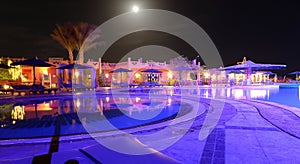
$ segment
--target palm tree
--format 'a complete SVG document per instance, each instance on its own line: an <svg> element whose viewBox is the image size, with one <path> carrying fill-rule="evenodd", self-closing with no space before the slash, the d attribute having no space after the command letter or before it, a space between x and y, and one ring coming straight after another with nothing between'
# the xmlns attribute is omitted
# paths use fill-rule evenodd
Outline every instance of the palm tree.
<svg viewBox="0 0 300 164"><path fill-rule="evenodd" d="M98 43L94 43L94 41L101 35L97 34L93 34L91 37L90 35L96 28L96 26L95 25L91 25L87 23L83 22L78 22L80 23L75 24L74 29L74 36L75 48L79 53L79 60L78 58L79 63L83 63L84 62L84 58L83 53L91 48L92 48ZM88 41L87 39L88 37Z"/></svg>
<svg viewBox="0 0 300 164"><path fill-rule="evenodd" d="M76 50L79 52L79 63L83 63L83 52L88 50L89 49L95 47L98 43L93 42L101 36L99 34L95 34L92 36L88 36L96 29L96 25L91 25L87 23L83 22L79 22L74 25L70 23L66 23L66 24L62 26L57 24L56 27L51 35L52 38L57 41L65 48L68 50L70 62L71 64L74 63L73 51ZM89 37L87 41L86 39Z"/></svg>
<svg viewBox="0 0 300 164"><path fill-rule="evenodd" d="M53 38L53 39L57 41L66 49L67 49L69 55L69 59L71 64L75 61L74 60L73 52L76 47L76 45L74 42L74 30L73 25L69 22L63 25L60 25L56 24L56 26L52 34L49 35Z"/></svg>

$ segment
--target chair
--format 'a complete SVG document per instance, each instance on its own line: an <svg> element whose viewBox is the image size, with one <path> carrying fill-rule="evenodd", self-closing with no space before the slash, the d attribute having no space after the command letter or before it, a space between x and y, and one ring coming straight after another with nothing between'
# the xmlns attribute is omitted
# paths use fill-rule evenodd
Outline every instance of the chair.
<svg viewBox="0 0 300 164"><path fill-rule="evenodd" d="M17 91L18 95L21 95L22 91L23 92L26 94L30 94L31 86L25 85L13 85L12 87L14 90L14 92L12 92L12 96L13 95L15 91L16 93Z"/></svg>

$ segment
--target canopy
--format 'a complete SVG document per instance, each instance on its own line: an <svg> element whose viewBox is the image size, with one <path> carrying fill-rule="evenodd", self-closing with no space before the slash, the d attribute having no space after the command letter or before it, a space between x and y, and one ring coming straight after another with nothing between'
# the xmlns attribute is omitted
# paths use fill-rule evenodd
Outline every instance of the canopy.
<svg viewBox="0 0 300 164"><path fill-rule="evenodd" d="M25 60L12 63L11 65L24 65L28 66L41 67L46 67L55 66L53 65L48 63L42 60L40 60L36 58L31 58L33 59L29 59Z"/></svg>
<svg viewBox="0 0 300 164"><path fill-rule="evenodd" d="M77 64L67 64L69 65L64 65L57 68L58 69L75 69L73 68L78 69L87 69L94 68L92 66Z"/></svg>
<svg viewBox="0 0 300 164"><path fill-rule="evenodd" d="M155 69L147 69L140 72L156 73L163 73L159 70Z"/></svg>
<svg viewBox="0 0 300 164"><path fill-rule="evenodd" d="M9 68L13 68L15 67L11 67L9 66L4 64L0 64L0 68L9 69Z"/></svg>
<svg viewBox="0 0 300 164"><path fill-rule="evenodd" d="M297 71L293 72L289 73L289 74L298 75L300 74L300 71Z"/></svg>
<svg viewBox="0 0 300 164"><path fill-rule="evenodd" d="M270 64L265 64L255 63L250 60L246 60L248 61L244 61L240 64L235 65L222 68L219 69L224 70L247 70L247 81L252 78L251 77L250 75L252 71L253 70L270 70L284 68L286 67L286 65Z"/></svg>
<svg viewBox="0 0 300 164"><path fill-rule="evenodd" d="M241 64L225 67L220 69L223 70L242 70L247 69L258 70L275 69L285 68L286 66L286 65L270 64L265 64L255 63L250 60L247 61Z"/></svg>
<svg viewBox="0 0 300 164"><path fill-rule="evenodd" d="M55 65L53 65L48 63L42 60L40 60L36 57L34 58L25 60L12 63L11 65L20 65L33 66L33 84L35 84L36 80L35 71L35 67L50 67Z"/></svg>
<svg viewBox="0 0 300 164"><path fill-rule="evenodd" d="M123 68L119 68L117 69L116 69L112 71L108 72L111 73L124 72L133 72L131 70Z"/></svg>
<svg viewBox="0 0 300 164"><path fill-rule="evenodd" d="M292 72L288 74L296 75L296 79L298 82L299 76L298 76L300 73L300 71L294 71L296 72Z"/></svg>

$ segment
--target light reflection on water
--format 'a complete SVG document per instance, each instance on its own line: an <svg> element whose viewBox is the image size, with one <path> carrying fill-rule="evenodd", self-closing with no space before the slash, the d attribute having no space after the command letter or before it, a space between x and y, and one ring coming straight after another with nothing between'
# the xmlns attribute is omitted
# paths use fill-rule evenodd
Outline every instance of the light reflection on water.
<svg viewBox="0 0 300 164"><path fill-rule="evenodd" d="M32 101L24 104L19 104L9 103L0 105L0 117L1 125L8 120L12 121L33 119L34 118L41 118L46 115L51 115L51 116L71 113L75 113L79 111L90 112L97 112L101 115L104 115L104 111L118 109L125 111L125 114L131 116L134 111L148 110L170 106L173 102L173 96L179 96L183 97L189 95L199 95L206 98L221 98L244 99L256 99L279 103L300 108L300 92L299 88L286 88L246 89L236 88L208 87L206 88L171 88L155 89L150 91L148 97L140 97L136 96L126 97L115 97L107 96L99 98L95 101L90 98L81 98L58 100L45 101L33 103ZM155 95L164 95L166 97L154 100L161 103L159 105L151 102L155 99Z"/></svg>
<svg viewBox="0 0 300 164"><path fill-rule="evenodd" d="M109 115L109 111L116 110L121 110L124 115L130 116L134 114L136 116L135 112L137 111L143 115L141 112L149 111L160 110L167 108L169 109L173 109L172 104L176 103L176 101L172 101L171 97L167 97L154 98L133 96L131 97L117 97L105 96L107 97L93 98L89 98L85 97L70 99L57 99L46 101L33 101L14 103L8 103L0 104L0 123L2 128L6 124L11 123L13 124L17 121L33 119L40 119L46 116L51 116L51 117L59 115L82 112L80 113L98 113L102 116L105 115ZM174 114L178 112L177 108L176 111L171 112Z"/></svg>
<svg viewBox="0 0 300 164"><path fill-rule="evenodd" d="M99 112L103 114L103 110L108 110L112 109L111 104L129 104L138 105L144 103L148 101L157 95L167 95L163 100L165 105L170 105L172 101L172 96L175 95L185 96L190 95L199 95L206 98L222 98L245 99L258 99L270 101L274 101L274 99L277 103L280 99L285 100L290 99L295 103L299 103L300 97L300 92L299 88L277 89L251 89L229 88L212 88L209 87L205 88L190 88L186 89L180 88L167 88L155 90L151 91L149 98L142 98L137 96L131 97L119 97L117 98L109 96L98 98L96 102L90 98L80 98L60 100L53 100L41 102L34 104L33 103L21 104L20 105L16 104L13 106L7 104L2 108L7 108L7 110L14 111L13 115L14 119L18 119L20 120L25 119L36 118L36 117L40 118L44 115L49 115L69 113L73 113L81 110L90 111L98 110ZM23 115L20 109L24 110ZM0 108L3 112L5 109ZM37 108L38 112L35 112ZM24 115L26 116L19 116Z"/></svg>
<svg viewBox="0 0 300 164"><path fill-rule="evenodd" d="M168 94L172 95L174 94L182 96L195 95L200 95L201 97L210 98L217 98L215 97L222 98L245 99L269 99L270 94L276 93L279 92L279 89L250 89L230 88L220 87L216 88L212 87L209 87L205 88L180 88L172 88L160 90L156 90L153 94Z"/></svg>
<svg viewBox="0 0 300 164"><path fill-rule="evenodd" d="M179 92L174 91L174 93L180 94L181 96L190 95L200 95L201 97L210 98L220 98L241 99L254 99L267 101L300 108L300 91L299 87L291 88L262 88L264 87L258 88L231 88L219 87L214 88L212 87L208 87L206 88L193 88L183 89Z"/></svg>
<svg viewBox="0 0 300 164"><path fill-rule="evenodd" d="M212 87L208 87L206 88L189 88L183 89L185 88L177 89L170 89L165 93L169 93L171 92L178 95L178 94L183 97L183 96L190 95L200 95L201 97L210 98L219 98L242 99L254 99L267 101L271 102L275 102L277 103L300 108L300 90L298 87L294 88L262 88L264 87L256 88L238 88ZM166 91L158 91L156 92L161 94Z"/></svg>

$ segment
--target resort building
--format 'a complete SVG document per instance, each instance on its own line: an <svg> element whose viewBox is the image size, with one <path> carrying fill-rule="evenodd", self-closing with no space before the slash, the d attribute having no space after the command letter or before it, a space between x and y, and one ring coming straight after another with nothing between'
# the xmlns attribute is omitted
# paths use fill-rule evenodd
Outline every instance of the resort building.
<svg viewBox="0 0 300 164"><path fill-rule="evenodd" d="M196 60L189 61L181 57L174 58L168 62L158 62L150 60L145 61L141 58L135 61L128 57L127 61L116 63L103 62L101 58L96 61L90 59L84 64L69 64L69 61L62 58L49 58L48 63L54 66L52 67L35 67L35 82L49 88L58 88L75 85L79 87L85 87L94 88L98 86L126 86L153 83L161 85L169 85L174 86L178 85L185 86L196 86L200 84L219 84L242 85L248 85L254 83L266 83L277 82L277 75L265 69L276 69L286 67L285 65L258 64L244 58L243 62L238 62L237 65L221 68L205 69L200 66L200 62L197 63ZM8 83L12 84L17 83L28 84L28 85L33 83L33 66L25 66L14 66L13 69L8 69L4 72L9 75L8 80L1 79L2 83ZM11 63L26 60L23 58L1 58L1 62L10 66Z"/></svg>

